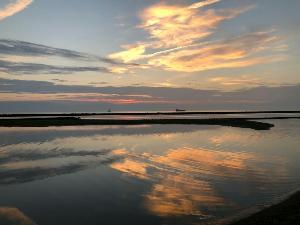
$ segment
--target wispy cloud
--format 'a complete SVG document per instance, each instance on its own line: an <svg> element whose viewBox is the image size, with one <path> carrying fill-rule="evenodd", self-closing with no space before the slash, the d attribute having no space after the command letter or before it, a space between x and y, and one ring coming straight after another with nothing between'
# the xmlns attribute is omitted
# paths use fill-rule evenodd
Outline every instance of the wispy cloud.
<svg viewBox="0 0 300 225"><path fill-rule="evenodd" d="M113 87L109 86L103 87L99 87L79 85L74 85L54 84L50 82L40 81L0 79L0 104L2 111L9 110L5 108L16 103L15 107L22 111L22 105L18 105L19 102L28 102L29 105L35 102L40 104L44 101L45 105L51 106L50 102L68 102L67 106L61 105L62 111L67 109L72 106L75 111L86 110L82 104L89 104L91 109L106 110L111 106L117 107L118 105L122 107L126 105L138 109L142 106L150 110L157 109L161 109L168 110L177 108L178 106L190 109L237 109L243 106L248 109L275 109L279 106L285 106L289 109L295 109L299 108L299 103L294 100L298 98L300 91L300 85L293 85L268 87L260 85L257 88L257 84L261 81L245 77L243 78L230 80L223 77L215 77L211 82L235 83L248 82L255 83L254 88L227 91L215 90L204 90L185 88L151 87L134 87L130 86L124 87ZM4 104L9 99L9 105Z"/></svg>
<svg viewBox="0 0 300 225"><path fill-rule="evenodd" d="M116 64L118 65L123 63L111 59L90 54L81 52L65 49L58 48L27 42L16 40L0 39L0 56L22 56L45 57L61 57L69 59L77 60L92 61L98 61L114 65Z"/></svg>
<svg viewBox="0 0 300 225"><path fill-rule="evenodd" d="M217 2L209 0L210 1L202 1L188 6L178 5L173 5L162 3L151 6L140 13L140 17L143 22L138 26L148 32L152 41L151 46L153 48L169 48L189 45L212 34L220 23L225 20L231 19L253 7L248 6L234 9L229 9L219 10L209 9L203 10L202 8Z"/></svg>
<svg viewBox="0 0 300 225"><path fill-rule="evenodd" d="M193 9L199 8L213 4L214 4L221 1L222 0L206 0L198 2L197 2L189 6L188 8Z"/></svg>
<svg viewBox="0 0 300 225"><path fill-rule="evenodd" d="M0 60L0 72L3 72L9 74L71 74L77 72L96 72L109 73L112 72L108 69L104 67L80 67L60 66L56 66L43 64L33 63L19 63Z"/></svg>
<svg viewBox="0 0 300 225"><path fill-rule="evenodd" d="M150 36L150 40L146 42L140 42L136 44L122 46L125 50L110 55L110 58L117 59L127 62L138 60L144 58L144 54L147 49L170 48L177 48L181 46L189 45L202 38L206 37L211 34L213 29L222 21L233 17L242 10L238 10L235 12L231 11L223 12L219 15L213 10L209 10L199 13L200 8L219 2L216 0L206 0L208 1L203 1L187 6L166 4L165 2L153 5L140 12L139 16L142 21L138 28L145 30Z"/></svg>
<svg viewBox="0 0 300 225"><path fill-rule="evenodd" d="M244 76L235 78L225 77L219 76L221 77L214 77L209 79L210 82L217 83L224 86L240 86L246 84L252 86L263 86L264 84L263 80L261 78L255 77L248 77Z"/></svg>
<svg viewBox="0 0 300 225"><path fill-rule="evenodd" d="M29 101L33 102L40 101L65 101L74 102L107 103L117 105L126 105L144 103L150 104L153 103L163 103L167 102L167 100L158 96L154 97L146 93L137 93L131 92L129 88L122 91L114 91L114 88L110 87L106 88L100 88L89 86L81 86L55 85L49 82L30 81L12 80L4 79L0 79L0 102L9 99L11 102L16 101Z"/></svg>
<svg viewBox="0 0 300 225"><path fill-rule="evenodd" d="M0 20L2 20L8 17L13 16L13 15L22 11L32 3L33 3L33 0L17 0L15 1L10 3L3 8L1 9L0 7Z"/></svg>
<svg viewBox="0 0 300 225"><path fill-rule="evenodd" d="M167 70L189 72L203 71L205 70L227 68L237 68L266 63L280 61L285 59L285 55L280 52L276 51L276 47L280 41L280 38L275 35L272 31L264 31L262 32L256 32L233 38L228 40L210 43L199 46L192 46L187 48L171 51L166 54L151 58L148 62L151 65L165 68Z"/></svg>
<svg viewBox="0 0 300 225"><path fill-rule="evenodd" d="M10 102L23 101L39 102L42 101L63 101L76 102L99 103L107 103L117 105L127 105L145 103L149 104L154 103L158 104L159 103L167 103L167 100L158 99L158 98L154 99L150 97L143 95L129 95L123 94L125 95L112 94L90 93L64 93L66 94L58 93L42 93L44 94L36 93L2 93L0 96L0 102L10 99Z"/></svg>
<svg viewBox="0 0 300 225"><path fill-rule="evenodd" d="M110 55L110 58L115 59L121 60L124 62L129 62L137 60L141 58L145 52L146 51L146 47L145 45L141 43L142 44L132 45L126 45L122 47L126 49L126 50L116 53Z"/></svg>
<svg viewBox="0 0 300 225"><path fill-rule="evenodd" d="M137 27L144 30L149 34L148 39L134 44L126 45L122 46L124 50L110 55L110 58L121 60L126 63L133 62L142 62L152 67L158 67L167 70L185 72L195 72L214 69L227 68L235 68L246 67L258 64L275 62L286 59L284 55L278 51L284 49L278 47L283 46L281 38L276 35L274 30L264 31L258 31L241 35L224 40L216 40L215 36L218 32L218 29L221 22L232 19L256 7L253 5L246 5L234 8L220 9L214 9L210 7L222 0L205 0L189 5L168 4L164 2L150 6L140 13L141 24Z"/></svg>
<svg viewBox="0 0 300 225"><path fill-rule="evenodd" d="M114 73L118 73L128 71L128 69L139 66L138 64L132 63L126 63L116 60L81 52L71 50L52 47L23 41L15 40L0 39L0 59L0 71L2 72L14 74L69 74L77 72L93 72ZM48 59L57 57L73 61L75 66L54 65L45 63L37 63L41 58L47 61ZM91 63L96 64L93 66L87 66L79 67L77 61L81 61L84 63ZM32 62L24 62L25 58L31 60ZM20 60L16 60L14 59L22 59Z"/></svg>

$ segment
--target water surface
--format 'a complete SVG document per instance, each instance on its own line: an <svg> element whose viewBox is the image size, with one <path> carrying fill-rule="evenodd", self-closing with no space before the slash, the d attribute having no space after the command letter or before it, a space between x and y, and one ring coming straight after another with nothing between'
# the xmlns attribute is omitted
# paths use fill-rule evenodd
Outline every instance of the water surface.
<svg viewBox="0 0 300 225"><path fill-rule="evenodd" d="M0 210L9 207L18 209L38 225L61 225L136 224L154 225L193 224L201 224L208 221L233 215L249 207L269 201L298 187L300 183L300 166L298 162L300 155L300 120L292 119L290 120L266 120L276 126L270 130L266 131L216 126L178 125L107 126L28 128L0 128Z"/></svg>

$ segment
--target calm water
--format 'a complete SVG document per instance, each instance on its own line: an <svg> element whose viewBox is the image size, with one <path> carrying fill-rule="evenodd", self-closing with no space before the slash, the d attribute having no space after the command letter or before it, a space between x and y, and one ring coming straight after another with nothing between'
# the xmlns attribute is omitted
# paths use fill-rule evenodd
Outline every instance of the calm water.
<svg viewBox="0 0 300 225"><path fill-rule="evenodd" d="M300 185L300 120L269 120L276 126L269 131L258 131L247 129L213 126L175 125L119 126L100 126L45 128L0 128L0 208L11 207L18 209L38 225L121 225L149 225L200 224L211 220L233 215L252 206L271 201L276 197L293 190Z"/></svg>

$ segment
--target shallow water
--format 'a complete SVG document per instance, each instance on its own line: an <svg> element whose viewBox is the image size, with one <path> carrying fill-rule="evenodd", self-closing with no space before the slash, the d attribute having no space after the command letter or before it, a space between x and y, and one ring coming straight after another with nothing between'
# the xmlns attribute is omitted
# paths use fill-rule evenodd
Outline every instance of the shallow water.
<svg viewBox="0 0 300 225"><path fill-rule="evenodd" d="M231 216L248 207L267 202L298 187L300 183L300 165L298 161L300 157L300 120L291 119L289 120L266 120L276 126L270 130L266 131L216 126L178 125L109 126L61 127L39 128L0 128L0 207L10 207L17 208L39 225L84 225L139 224L148 225L201 224L210 220Z"/></svg>

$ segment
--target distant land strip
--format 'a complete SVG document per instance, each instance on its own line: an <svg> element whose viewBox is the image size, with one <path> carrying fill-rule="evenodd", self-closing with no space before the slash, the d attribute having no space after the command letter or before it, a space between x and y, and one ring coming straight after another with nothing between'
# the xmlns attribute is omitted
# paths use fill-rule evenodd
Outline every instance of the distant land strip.
<svg viewBox="0 0 300 225"><path fill-rule="evenodd" d="M198 115L218 115L225 114L223 115L238 114L266 114L264 113L273 114L287 114L300 113L300 111L182 111L178 112L174 111L164 111L160 112L112 112L90 113L32 113L4 114L0 114L0 117L31 117L35 116L40 117L47 117L52 116L63 117L76 116L80 116L111 115Z"/></svg>
<svg viewBox="0 0 300 225"><path fill-rule="evenodd" d="M112 119L82 119L78 117L53 117L51 118L39 118L5 119L0 119L0 127L38 127L61 126L72 126L95 125L135 125L158 124L171 124L194 125L215 125L237 127L244 128L248 128L258 130L268 130L275 126L273 124L254 120L258 119L266 119L264 118L223 118L201 119L138 119L134 120ZM270 119L282 119L284 118L278 117ZM300 117L291 117L296 118L300 119ZM283 119L287 119L286 117Z"/></svg>

